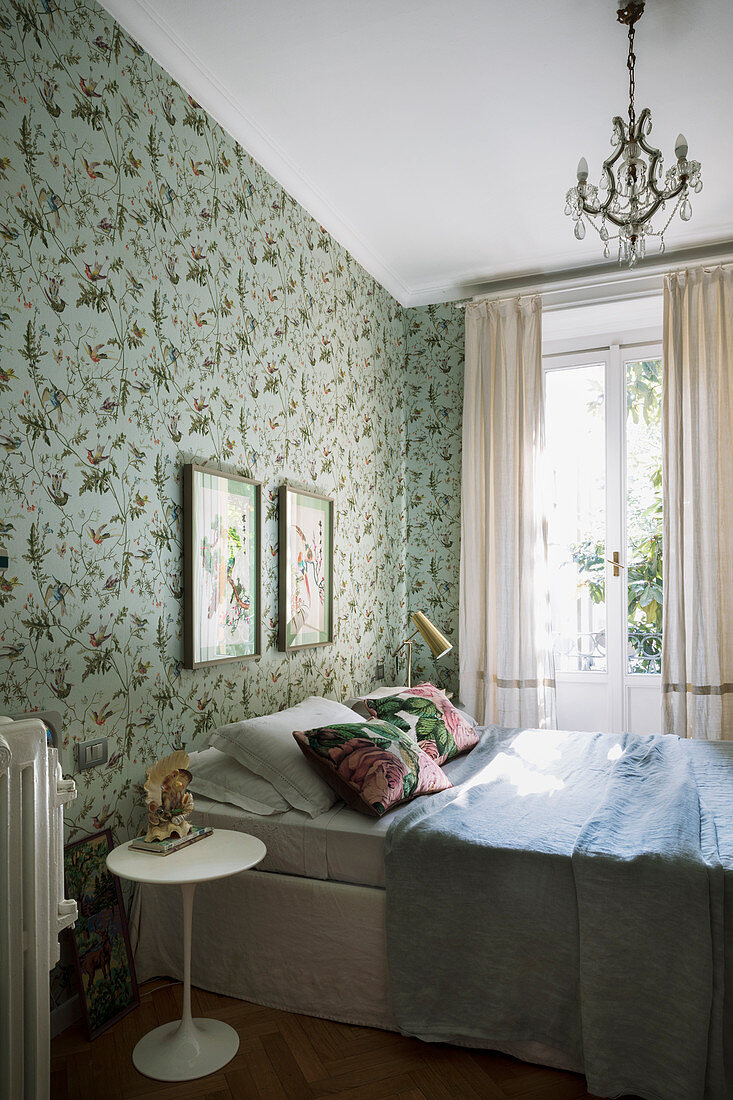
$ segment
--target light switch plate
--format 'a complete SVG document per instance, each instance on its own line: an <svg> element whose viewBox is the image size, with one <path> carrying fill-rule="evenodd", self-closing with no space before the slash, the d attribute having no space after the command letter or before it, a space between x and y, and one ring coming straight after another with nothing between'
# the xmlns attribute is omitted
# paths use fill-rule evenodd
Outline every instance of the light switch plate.
<svg viewBox="0 0 733 1100"><path fill-rule="evenodd" d="M76 745L77 771L99 766L107 761L108 757L108 746L106 738L99 738L80 743Z"/></svg>

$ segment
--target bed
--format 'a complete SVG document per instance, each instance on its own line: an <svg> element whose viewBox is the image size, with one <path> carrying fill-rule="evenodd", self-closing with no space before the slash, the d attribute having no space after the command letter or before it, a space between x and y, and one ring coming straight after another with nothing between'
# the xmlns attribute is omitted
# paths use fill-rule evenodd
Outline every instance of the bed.
<svg viewBox="0 0 733 1100"><path fill-rule="evenodd" d="M211 884L200 892L194 914L194 984L281 1009L412 1034L424 1039L497 1049L530 1061L586 1073L591 1091L606 1096L632 1092L651 1100L725 1100L733 1091L733 745L657 738L483 729L476 750L445 765L452 789L419 799L376 821L339 804L314 817L295 810L264 817L198 796L196 821L257 834L268 846L267 861L256 871ZM144 886L134 898L138 979L161 974L180 976L180 905L175 892Z"/></svg>

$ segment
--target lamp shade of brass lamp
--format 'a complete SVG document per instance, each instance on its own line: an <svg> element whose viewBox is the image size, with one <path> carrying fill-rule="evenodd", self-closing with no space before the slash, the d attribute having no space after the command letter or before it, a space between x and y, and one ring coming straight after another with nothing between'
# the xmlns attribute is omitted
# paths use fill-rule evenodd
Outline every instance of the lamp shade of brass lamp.
<svg viewBox="0 0 733 1100"><path fill-rule="evenodd" d="M411 687L411 660L412 640L419 633L421 634L436 660L448 653L453 647L446 637L438 630L422 612L415 612L412 616L412 623L416 628L412 634L402 642L392 656L396 656L401 652L403 648L407 647L407 686Z"/></svg>

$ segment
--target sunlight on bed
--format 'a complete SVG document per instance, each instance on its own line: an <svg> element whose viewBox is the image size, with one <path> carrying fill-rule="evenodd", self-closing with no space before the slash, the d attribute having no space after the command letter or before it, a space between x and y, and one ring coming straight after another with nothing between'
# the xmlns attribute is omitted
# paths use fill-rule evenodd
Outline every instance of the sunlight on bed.
<svg viewBox="0 0 733 1100"><path fill-rule="evenodd" d="M512 752L501 752L481 771L462 784L462 790L457 802L461 804L471 789L498 781L507 781L515 786L518 795L523 796L534 794L551 794L563 789L565 781L548 770L561 759L564 745L572 738L570 733L531 730L518 734L511 743Z"/></svg>

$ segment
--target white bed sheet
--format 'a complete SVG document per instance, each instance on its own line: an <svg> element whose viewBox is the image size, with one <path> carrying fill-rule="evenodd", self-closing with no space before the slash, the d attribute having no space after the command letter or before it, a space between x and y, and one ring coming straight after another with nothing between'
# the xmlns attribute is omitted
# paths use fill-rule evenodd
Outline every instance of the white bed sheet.
<svg viewBox="0 0 733 1100"><path fill-rule="evenodd" d="M397 811L380 819L365 816L340 803L314 819L297 809L276 815L262 816L248 812L230 804L220 803L197 794L191 822L245 832L260 838L267 846L267 855L259 865L259 870L352 884L380 887L385 886L384 845L385 835Z"/></svg>

